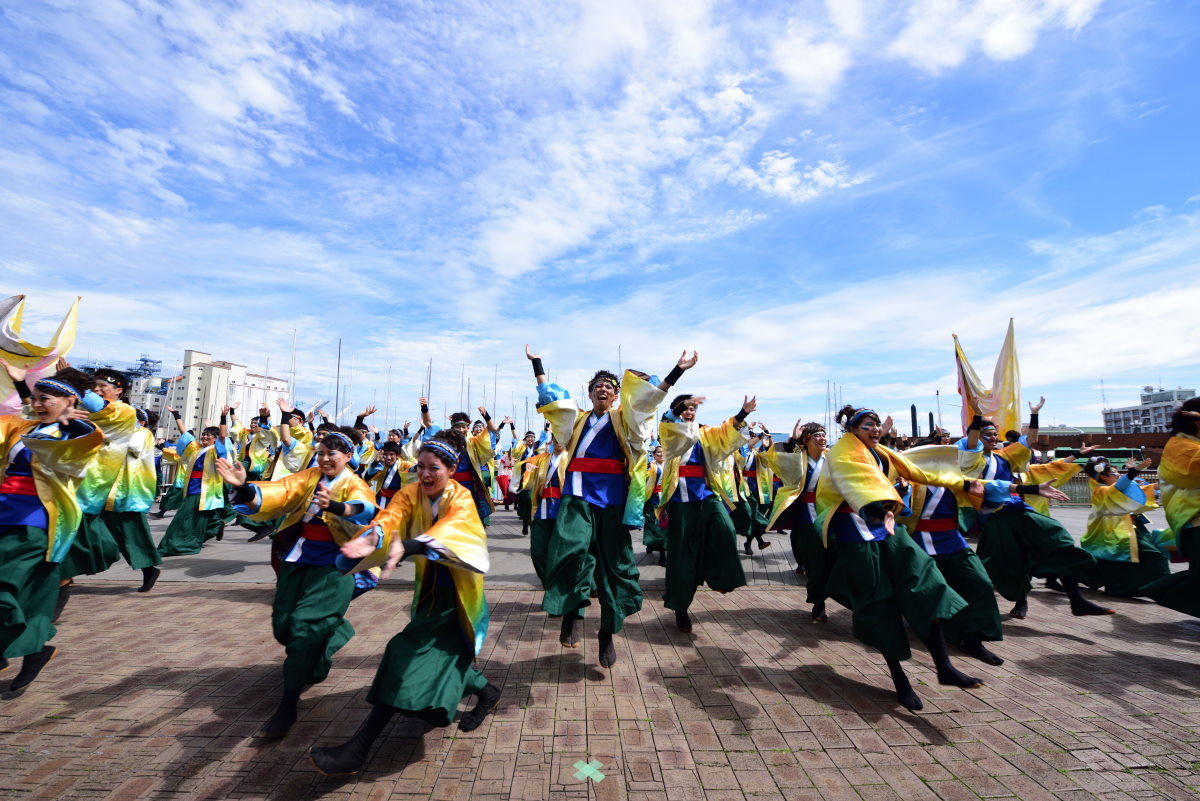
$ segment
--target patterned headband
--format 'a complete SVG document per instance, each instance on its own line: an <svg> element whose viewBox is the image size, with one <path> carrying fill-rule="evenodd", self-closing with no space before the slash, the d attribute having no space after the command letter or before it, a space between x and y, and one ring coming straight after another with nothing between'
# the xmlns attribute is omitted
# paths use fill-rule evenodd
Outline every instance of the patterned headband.
<svg viewBox="0 0 1200 801"><path fill-rule="evenodd" d="M45 389L52 389L73 397L78 400L82 399L80 393L75 389L67 384L51 378L43 378L35 381L35 386Z"/></svg>
<svg viewBox="0 0 1200 801"><path fill-rule="evenodd" d="M422 445L422 449L428 448L442 453L457 462L459 456L457 451L438 440L426 440Z"/></svg>
<svg viewBox="0 0 1200 801"><path fill-rule="evenodd" d="M852 429L865 415L874 415L878 420L878 415L873 409L865 408L857 412L850 420L849 425Z"/></svg>
<svg viewBox="0 0 1200 801"><path fill-rule="evenodd" d="M339 432L334 431L328 433L327 436L335 437L343 441L350 450L352 454L355 448L353 443L349 437Z"/></svg>

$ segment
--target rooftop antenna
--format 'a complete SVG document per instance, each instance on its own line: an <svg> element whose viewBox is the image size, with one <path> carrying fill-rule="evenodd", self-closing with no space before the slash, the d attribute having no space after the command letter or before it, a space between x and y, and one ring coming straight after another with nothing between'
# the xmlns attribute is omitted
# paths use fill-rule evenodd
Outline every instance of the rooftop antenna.
<svg viewBox="0 0 1200 801"><path fill-rule="evenodd" d="M1105 389L1104 384L1104 380L1100 378L1100 387L1102 399L1102 408L1106 409L1108 408Z"/></svg>

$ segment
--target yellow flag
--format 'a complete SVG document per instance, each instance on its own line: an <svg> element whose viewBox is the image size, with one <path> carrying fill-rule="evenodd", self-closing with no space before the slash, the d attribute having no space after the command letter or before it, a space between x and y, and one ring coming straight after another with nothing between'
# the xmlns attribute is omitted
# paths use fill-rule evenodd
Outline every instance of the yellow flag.
<svg viewBox="0 0 1200 801"><path fill-rule="evenodd" d="M974 415L979 414L995 423L1001 434L1009 430L1020 430L1021 421L1019 365L1015 345L1014 325L1011 317L1008 330L994 369L992 387L985 387L967 360L956 335L953 335L957 365L958 391L963 400L962 413L962 425L965 432Z"/></svg>
<svg viewBox="0 0 1200 801"><path fill-rule="evenodd" d="M0 357L9 363L27 370L29 378L34 379L53 373L58 359L66 356L75 343L78 305L81 298L76 299L63 319L49 344L45 346L35 345L21 338L20 333L25 295L16 295L0 301ZM5 371L0 370L0 414L18 414L22 406Z"/></svg>

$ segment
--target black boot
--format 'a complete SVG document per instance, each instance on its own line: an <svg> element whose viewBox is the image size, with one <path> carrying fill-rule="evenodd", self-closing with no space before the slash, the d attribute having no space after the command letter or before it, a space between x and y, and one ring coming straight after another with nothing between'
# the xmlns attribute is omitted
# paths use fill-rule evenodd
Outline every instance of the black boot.
<svg viewBox="0 0 1200 801"><path fill-rule="evenodd" d="M1072 614L1076 616L1108 615L1115 614L1115 610L1100 606L1084 598L1079 590L1078 583L1074 578L1062 577L1061 581L1064 592L1068 595Z"/></svg>
<svg viewBox="0 0 1200 801"><path fill-rule="evenodd" d="M909 680L902 667L900 662L890 659L885 659L894 684L897 699L900 704L911 711L920 711L923 707L923 703L913 689Z"/></svg>
<svg viewBox="0 0 1200 801"><path fill-rule="evenodd" d="M143 584L137 591L142 593L149 592L154 586L159 577L161 572L159 568L154 566L142 569L143 575Z"/></svg>
<svg viewBox="0 0 1200 801"><path fill-rule="evenodd" d="M599 661L602 667L609 668L617 662L617 655L615 647L613 643L613 634L601 630L598 635Z"/></svg>
<svg viewBox="0 0 1200 801"><path fill-rule="evenodd" d="M677 628L682 632L687 633L691 633L693 629L692 621L687 611L675 611L675 617Z"/></svg>
<svg viewBox="0 0 1200 801"><path fill-rule="evenodd" d="M743 547L743 550L746 555L753 555L753 552L751 542L752 538L748 537L745 540Z"/></svg>
<svg viewBox="0 0 1200 801"><path fill-rule="evenodd" d="M270 536L271 532L270 529L262 529L257 532L251 537L246 542L255 542L267 537Z"/></svg>
<svg viewBox="0 0 1200 801"><path fill-rule="evenodd" d="M300 695L300 691L284 691L277 709L271 718L265 723L260 731L260 735L267 739L282 739L294 724L298 716L298 702Z"/></svg>
<svg viewBox="0 0 1200 801"><path fill-rule="evenodd" d="M828 617L825 606L825 602L822 600L814 603L811 612L812 621L818 623L828 623Z"/></svg>
<svg viewBox="0 0 1200 801"><path fill-rule="evenodd" d="M222 541L224 536L225 524L221 523L215 535L214 539L218 542Z"/></svg>
<svg viewBox="0 0 1200 801"><path fill-rule="evenodd" d="M760 551L770 547L771 543L765 540L762 534L756 536L758 547Z"/></svg>
<svg viewBox="0 0 1200 801"><path fill-rule="evenodd" d="M23 658L21 668L17 676L13 680L7 690L0 694L0 699L9 700L19 697L25 692L27 688L37 677L45 666L57 654L54 646L46 645L37 653L28 655Z"/></svg>
<svg viewBox="0 0 1200 801"><path fill-rule="evenodd" d="M495 710L501 698L501 690L490 682L477 694L478 700L476 706L461 716L459 724L459 730L465 732L473 731L481 725L486 716Z"/></svg>
<svg viewBox="0 0 1200 801"><path fill-rule="evenodd" d="M567 612L563 616L560 632L560 644L568 648L578 648L580 644L580 640L576 630L576 625L577 619L573 612Z"/></svg>
<svg viewBox="0 0 1200 801"><path fill-rule="evenodd" d="M2 672L8 668L10 663L6 658L0 656L0 672Z"/></svg>
<svg viewBox="0 0 1200 801"><path fill-rule="evenodd" d="M1066 591L1063 585L1058 578L1053 576L1045 579L1045 588L1057 592L1064 592Z"/></svg>
<svg viewBox="0 0 1200 801"><path fill-rule="evenodd" d="M69 600L70 594L70 589L73 584L73 580L69 580L65 583L60 585L58 596L51 621L53 623L57 623Z"/></svg>
<svg viewBox="0 0 1200 801"><path fill-rule="evenodd" d="M523 521L522 526L522 532L521 532L523 536L529 536L529 530L530 524Z"/></svg>
<svg viewBox="0 0 1200 801"><path fill-rule="evenodd" d="M960 645L963 651L974 658L991 665L1003 665L1004 659L994 654L984 646L982 639L978 634L965 635Z"/></svg>
<svg viewBox="0 0 1200 801"><path fill-rule="evenodd" d="M658 558L657 562L658 566L665 567L667 566L667 555L665 549L659 549L658 554Z"/></svg>
<svg viewBox="0 0 1200 801"><path fill-rule="evenodd" d="M937 670L939 684L968 688L975 688L983 685L983 680L965 674L954 667L949 656L940 623L935 621L931 626L929 638L926 643Z"/></svg>
<svg viewBox="0 0 1200 801"><path fill-rule="evenodd" d="M1017 619L1025 619L1028 614L1028 605L1027 600L1023 599L1015 604L1010 612L1010 617Z"/></svg>
<svg viewBox="0 0 1200 801"><path fill-rule="evenodd" d="M353 737L342 745L331 747L313 747L310 751L310 759L318 770L325 775L346 775L358 773L365 766L370 749L395 711L391 706L375 705L367 718Z"/></svg>

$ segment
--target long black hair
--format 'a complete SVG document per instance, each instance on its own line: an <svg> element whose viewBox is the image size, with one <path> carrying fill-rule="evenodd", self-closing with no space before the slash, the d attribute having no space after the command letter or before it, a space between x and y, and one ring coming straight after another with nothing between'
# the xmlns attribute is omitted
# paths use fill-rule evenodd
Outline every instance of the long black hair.
<svg viewBox="0 0 1200 801"><path fill-rule="evenodd" d="M418 454L427 452L436 456L448 469L452 470L457 466L460 454L466 449L467 439L460 433L451 428L441 430L423 442Z"/></svg>

